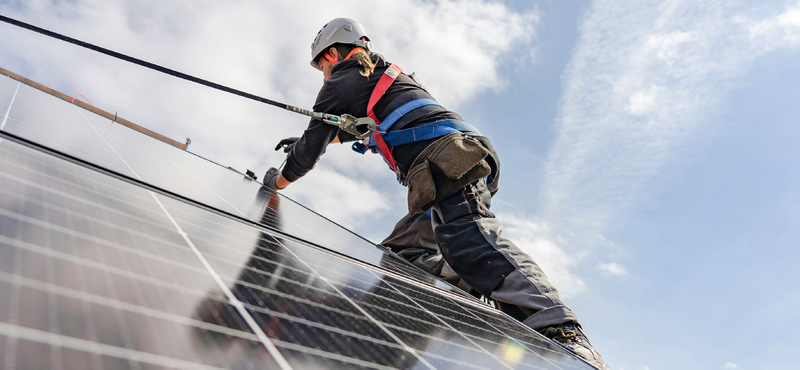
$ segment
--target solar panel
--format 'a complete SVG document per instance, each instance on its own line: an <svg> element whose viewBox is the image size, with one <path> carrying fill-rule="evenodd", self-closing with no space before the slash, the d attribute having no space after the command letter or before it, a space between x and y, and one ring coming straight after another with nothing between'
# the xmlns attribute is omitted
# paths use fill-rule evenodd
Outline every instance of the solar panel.
<svg viewBox="0 0 800 370"><path fill-rule="evenodd" d="M483 368L592 369L557 345L461 291L285 197L268 190L236 172L128 128L10 78L0 76L0 114L3 120L0 136L0 298L0 340L1 368L441 368Z"/></svg>

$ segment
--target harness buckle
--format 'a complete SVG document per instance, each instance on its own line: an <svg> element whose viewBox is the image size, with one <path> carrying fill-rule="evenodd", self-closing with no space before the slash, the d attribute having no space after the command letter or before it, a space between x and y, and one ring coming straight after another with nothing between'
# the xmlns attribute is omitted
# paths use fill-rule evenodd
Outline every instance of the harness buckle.
<svg viewBox="0 0 800 370"><path fill-rule="evenodd" d="M373 119L368 117L358 118L348 114L344 114L340 116L324 113L315 113L311 117L321 120L325 123L333 125L355 136L358 140L362 140L376 133L379 134L386 134L387 132L378 130L378 126Z"/></svg>
<svg viewBox="0 0 800 370"><path fill-rule="evenodd" d="M386 134L386 132L379 130L377 125L374 120L368 117L357 118L348 114L343 114L338 120L332 121L326 121L337 126L341 129L353 135L360 140L367 138L373 134Z"/></svg>

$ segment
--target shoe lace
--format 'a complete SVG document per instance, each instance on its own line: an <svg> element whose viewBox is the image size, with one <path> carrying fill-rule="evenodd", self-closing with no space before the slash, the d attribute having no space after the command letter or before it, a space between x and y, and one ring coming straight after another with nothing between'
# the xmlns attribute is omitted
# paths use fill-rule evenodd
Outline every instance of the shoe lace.
<svg viewBox="0 0 800 370"><path fill-rule="evenodd" d="M565 329L562 327L547 327L539 332L546 337L559 342L565 343L569 340L573 339L577 337L576 331L572 330Z"/></svg>

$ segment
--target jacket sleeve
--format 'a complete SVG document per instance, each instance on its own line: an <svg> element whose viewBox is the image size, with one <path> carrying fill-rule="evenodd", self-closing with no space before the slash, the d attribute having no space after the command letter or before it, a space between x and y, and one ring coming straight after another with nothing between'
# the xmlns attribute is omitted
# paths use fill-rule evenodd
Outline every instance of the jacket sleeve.
<svg viewBox="0 0 800 370"><path fill-rule="evenodd" d="M287 157L287 162L281 174L289 181L294 182L311 170L324 152L328 144L334 140L339 132L339 128L325 123L319 120L312 119L303 134ZM339 115L343 114L344 107L342 95L335 86L325 83L319 93L313 109L317 112L322 112Z"/></svg>

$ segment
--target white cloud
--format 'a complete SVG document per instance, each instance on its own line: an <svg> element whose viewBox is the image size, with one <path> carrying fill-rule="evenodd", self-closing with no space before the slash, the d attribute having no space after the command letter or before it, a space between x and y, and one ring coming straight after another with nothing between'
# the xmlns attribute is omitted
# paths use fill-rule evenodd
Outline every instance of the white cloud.
<svg viewBox="0 0 800 370"><path fill-rule="evenodd" d="M794 6L774 17L766 20L755 22L750 21L744 16L737 19L745 24L749 23L749 29L751 40L761 44L764 49L769 50L790 45L796 47L800 42L800 2L797 2Z"/></svg>
<svg viewBox="0 0 800 370"><path fill-rule="evenodd" d="M737 369L740 367L734 363L730 362L726 362L723 368L726 369Z"/></svg>
<svg viewBox="0 0 800 370"><path fill-rule="evenodd" d="M564 239L555 233L546 224L511 214L498 214L498 218L504 226L503 235L508 238L524 251L529 254L542 269L557 288L563 298L568 298L584 291L586 287L583 280L571 271L577 266L582 256L570 253L562 247Z"/></svg>
<svg viewBox="0 0 800 370"><path fill-rule="evenodd" d="M692 40L693 36L693 32L687 32L676 31L666 34L656 34L648 36L647 46L655 50L657 57L661 60L671 64L681 56L682 45Z"/></svg>
<svg viewBox="0 0 800 370"><path fill-rule="evenodd" d="M320 28L334 17L349 17L362 21L377 51L409 72L416 71L424 83L443 104L454 109L488 89L501 89L507 81L505 75L511 64L505 56L517 49L530 50L538 20L537 12L518 13L497 2L484 0L400 0L392 2L336 1L249 1L223 2L206 0L171 2L133 0L112 2L96 0L63 1L33 0L12 5L0 4L2 14L211 81L293 105L310 108L322 83L322 74L309 66L311 40ZM4 37L0 38L0 66L70 95L82 92L97 106L180 141L192 138L191 151L242 171L248 168L262 175L268 167L280 165L284 155L271 150L281 138L300 135L309 121L302 116L179 80L2 23ZM331 149L313 172L320 172L292 186L291 194L319 211L349 225L357 225L355 213L377 217L383 213L402 214L397 203L399 188L378 155L361 157L343 146Z"/></svg>
<svg viewBox="0 0 800 370"><path fill-rule="evenodd" d="M510 69L508 55L517 50L533 49L528 45L534 35L534 26L539 22L538 13L519 14L512 11L500 3L480 0L430 1L410 1L404 5L389 3L379 6L394 10L399 5L406 14L387 18L370 26L381 35L393 35L381 48L391 60L396 60L399 65L417 71L426 87L446 106L455 107L475 96L477 92L488 89L499 89L506 83L505 73Z"/></svg>
<svg viewBox="0 0 800 370"><path fill-rule="evenodd" d="M599 268L606 274L616 276L624 276L628 274L628 271L621 265L617 263L600 263Z"/></svg>
<svg viewBox="0 0 800 370"><path fill-rule="evenodd" d="M603 241L596 237L623 223L627 215L647 204L683 170L696 149L720 128L720 121L713 119L736 78L746 73L755 58L774 48L800 46L800 2L778 10L751 3L711 0L699 2L686 0L658 1L627 1L595 0L580 27L580 36L571 61L564 73L564 93L556 125L557 137L549 152L541 195L544 210L540 217L553 227L574 232L577 237L570 242L579 244L586 249ZM746 18L757 13L761 19Z"/></svg>
<svg viewBox="0 0 800 370"><path fill-rule="evenodd" d="M634 92L629 99L630 104L626 107L626 111L633 116L644 116L650 113L654 110L658 108L658 104L660 100L659 92L663 93L663 88L661 89L657 86L652 86L647 90Z"/></svg>
<svg viewBox="0 0 800 370"><path fill-rule="evenodd" d="M387 211L392 205L391 200L387 201L382 193L366 182L359 182L336 171L326 168L319 168L314 170L314 174L303 181L298 182L285 191L286 195L314 210L324 215L331 215L340 224L351 229L359 224L371 219L379 214Z"/></svg>

